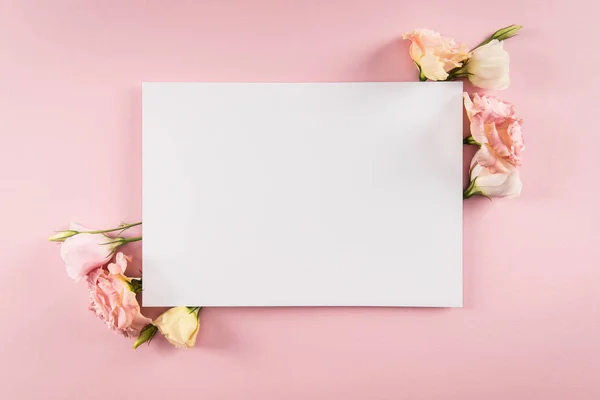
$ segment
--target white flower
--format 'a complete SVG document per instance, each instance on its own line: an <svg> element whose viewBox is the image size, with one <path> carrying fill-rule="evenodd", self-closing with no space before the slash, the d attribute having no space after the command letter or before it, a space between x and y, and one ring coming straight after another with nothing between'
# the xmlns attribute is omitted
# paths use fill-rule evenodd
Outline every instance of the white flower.
<svg viewBox="0 0 600 400"><path fill-rule="evenodd" d="M497 90L501 90L506 88L510 85L509 70L509 54L504 50L502 41L495 39L482 46L475 49L465 66L468 73L468 78L474 85L484 89Z"/></svg>
<svg viewBox="0 0 600 400"><path fill-rule="evenodd" d="M522 184L517 167L512 167L505 173L490 173L488 169L477 163L473 163L471 170L470 183L464 194L463 198L468 198L477 195L482 195L488 197L508 197L506 198L516 197L521 194Z"/></svg>

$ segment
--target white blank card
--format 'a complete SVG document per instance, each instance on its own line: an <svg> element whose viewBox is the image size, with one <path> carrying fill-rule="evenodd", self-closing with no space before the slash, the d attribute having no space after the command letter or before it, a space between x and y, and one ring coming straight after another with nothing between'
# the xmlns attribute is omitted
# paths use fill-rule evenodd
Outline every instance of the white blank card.
<svg viewBox="0 0 600 400"><path fill-rule="evenodd" d="M461 307L462 299L462 83L412 83L380 82L376 83L143 83L143 304L147 306L413 306Z"/></svg>

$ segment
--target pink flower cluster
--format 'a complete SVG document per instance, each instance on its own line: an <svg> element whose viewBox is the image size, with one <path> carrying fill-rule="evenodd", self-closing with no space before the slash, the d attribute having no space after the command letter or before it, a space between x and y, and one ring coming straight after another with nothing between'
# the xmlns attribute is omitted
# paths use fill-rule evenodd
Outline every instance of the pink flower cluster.
<svg viewBox="0 0 600 400"><path fill-rule="evenodd" d="M68 275L77 282L84 277L87 283L89 292L90 310L110 328L127 337L132 336L137 336L143 327L149 324L153 321L142 315L139 303L136 298L136 293L141 287L141 280L124 276L130 258L120 252L116 253L117 248L123 244L141 239L137 238L130 239L108 236L105 231L95 231L77 224L71 224L69 230L60 232L49 240L62 242L61 251L61 256L65 264ZM118 228L110 231L121 230Z"/></svg>
<svg viewBox="0 0 600 400"><path fill-rule="evenodd" d="M469 118L472 143L480 146L472 160L470 170L471 182L465 193L466 198L476 195L482 195L490 197L514 197L520 194L522 187L518 168L521 163L521 154L525 148L521 125L523 121L515 116L515 107L511 104L500 100L492 96L475 94L471 97L465 92L464 97L465 108Z"/></svg>
<svg viewBox="0 0 600 400"><path fill-rule="evenodd" d="M126 243L142 240L142 237L125 238L120 236L126 229L142 224L140 222L133 224L123 224L114 229L100 230L92 230L73 223L68 230L58 232L48 239L54 242L62 242L61 255L65 263L68 275L75 281L85 279L89 292L89 309L111 329L127 337L137 337L132 349L136 349L144 343L150 343L158 331L173 345L178 348L192 348L195 344L200 325L199 314L201 307L190 307L182 306L170 308L153 321L142 314L136 295L142 290L141 279L128 277L124 274L131 259L120 252L116 252L117 248ZM117 236L109 236L114 232L118 232Z"/></svg>
<svg viewBox="0 0 600 400"><path fill-rule="evenodd" d="M468 93L464 93L464 105L470 121L471 136L465 140L467 144L475 144L480 146L471 163L470 172L470 183L464 193L464 199L478 194L489 197L513 197L520 194L522 187L518 169L524 145L521 125L523 121L515 116L515 107L511 104L488 95L475 94L471 97ZM510 57L503 46L504 41L517 35L522 25L510 25L496 31L484 41L469 51L465 44L457 45L453 38L446 37L435 31L424 29L417 29L403 35L404 39L410 40L409 54L419 70L419 80L443 81L466 78L474 85L483 89L502 90L510 85L509 70Z"/></svg>
<svg viewBox="0 0 600 400"><path fill-rule="evenodd" d="M94 312L97 317L104 321L111 328L127 337L132 336L137 336L143 327L151 323L151 319L144 317L141 313L139 304L136 298L136 293L132 291L131 284L132 279L125 276L124 273L127 267L128 258L119 252L115 257L115 262L108 264L107 268L97 268L91 271L86 277L90 298L90 310Z"/></svg>
<svg viewBox="0 0 600 400"><path fill-rule="evenodd" d="M403 39L410 40L409 54L419 71L419 78L422 82L426 80L439 81L467 78L474 85L481 88L499 90L507 88L510 84L509 71L510 56L504 48L504 41L516 36L522 25L510 25L495 32L487 39L469 51L465 44L458 45L453 38L443 36L438 32L426 29L418 29L404 34Z"/></svg>
<svg viewBox="0 0 600 400"><path fill-rule="evenodd" d="M85 279L89 292L89 309L111 329L127 337L138 336L134 344L134 349L145 343L149 343L158 331L171 343L178 348L194 347L200 326L199 315L200 307L175 306L164 312L154 322L143 315L136 296L141 289L141 280L124 275L131 259L116 250L122 245L143 239L120 237L122 232L142 222L105 230L92 230L77 224L71 224L68 230L62 231L50 237L51 241L62 242L61 253L69 277L76 281ZM470 170L470 183L464 193L463 198L479 195L490 197L508 197L520 195L522 187L518 171L524 146L521 121L516 115L514 106L492 96L464 93L464 104L470 123L471 136L465 139L465 143L479 145L478 150L472 160ZM522 27L518 25L510 25L495 32L486 40L471 50L464 44L459 45L451 38L445 37L434 31L421 29L406 33L403 37L411 42L409 53L418 69L420 80L442 81L465 78L479 88L501 90L509 86L509 54L504 50L503 42L515 36ZM110 234L118 231L116 237Z"/></svg>

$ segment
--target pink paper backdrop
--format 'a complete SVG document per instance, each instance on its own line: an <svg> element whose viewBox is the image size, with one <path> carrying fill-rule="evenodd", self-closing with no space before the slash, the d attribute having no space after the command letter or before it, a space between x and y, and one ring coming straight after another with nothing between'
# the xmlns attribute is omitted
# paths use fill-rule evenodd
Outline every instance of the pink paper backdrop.
<svg viewBox="0 0 600 400"><path fill-rule="evenodd" d="M600 271L598 131L599 99L598 3L582 0L429 1L367 0L128 1L1 0L0 5L0 253L2 257L0 272L0 386L2 399L202 398L207 399L411 399L501 400L600 399ZM100 228L141 218L140 85L141 81L411 81L417 77L400 34L415 27L431 27L473 46L494 30L511 23L525 24L521 35L505 44L511 56L512 87L497 95L516 104L525 121L527 148L521 175L525 186L522 197L511 201L470 200L465 203L464 260L465 309L374 309L346 308L205 309L196 349L176 352L162 338L134 353L130 342L111 333L87 311L87 293L84 284L73 284L64 273L57 246L46 241L48 234L72 220ZM140 248L132 245L129 250L139 256Z"/></svg>

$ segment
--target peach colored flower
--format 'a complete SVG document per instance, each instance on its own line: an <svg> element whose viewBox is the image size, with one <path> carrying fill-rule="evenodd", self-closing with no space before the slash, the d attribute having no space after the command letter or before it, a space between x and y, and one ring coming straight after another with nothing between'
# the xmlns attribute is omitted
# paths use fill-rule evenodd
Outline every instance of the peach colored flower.
<svg viewBox="0 0 600 400"><path fill-rule="evenodd" d="M403 39L407 39L411 41L409 52L410 56L419 68L421 80L429 79L435 81L442 81L448 79L448 71L463 65L462 62L470 57L468 49L463 43L459 47L453 39L442 36L437 32L424 29L418 29L403 35Z"/></svg>
<svg viewBox="0 0 600 400"><path fill-rule="evenodd" d="M78 233L65 239L61 246L61 256L65 264L68 275L73 279L77 281L95 269L104 265L109 261L119 243L107 244L112 239L103 234ZM68 230L82 232L92 231L90 229L72 222Z"/></svg>
<svg viewBox="0 0 600 400"><path fill-rule="evenodd" d="M123 275L127 267L127 259L120 251L115 258L115 262L108 265L107 269L98 268L89 273L87 277L88 288L90 297L90 309L112 329L127 337L137 335L141 329L153 321L141 314L139 305L136 298L136 294L132 291L131 286L132 279Z"/></svg>
<svg viewBox="0 0 600 400"><path fill-rule="evenodd" d="M477 153L471 163L470 177L471 181L463 196L465 199L475 195L482 195L488 197L516 197L521 193L522 185L517 167L508 164L506 172L491 173L489 169L477 163Z"/></svg>
<svg viewBox="0 0 600 400"><path fill-rule="evenodd" d="M515 117L515 109L513 105L490 96L474 94L472 100L467 93L464 93L464 103L470 122L470 127L472 138L482 146L475 156L475 162L488 169L491 174L511 172L512 168L520 165L520 153L525 150L521 126L522 120Z"/></svg>

